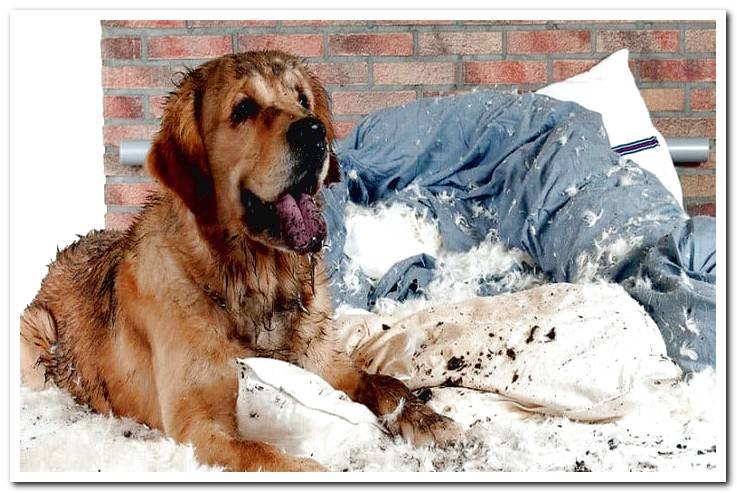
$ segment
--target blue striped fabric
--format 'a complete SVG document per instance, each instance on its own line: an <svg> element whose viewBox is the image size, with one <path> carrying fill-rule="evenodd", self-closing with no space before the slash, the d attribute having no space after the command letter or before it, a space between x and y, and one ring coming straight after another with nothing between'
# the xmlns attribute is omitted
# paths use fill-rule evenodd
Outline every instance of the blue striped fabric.
<svg viewBox="0 0 737 493"><path fill-rule="evenodd" d="M650 137L627 143L612 147L614 151L621 155L626 155L631 154L659 146L659 143L656 136L652 136Z"/></svg>

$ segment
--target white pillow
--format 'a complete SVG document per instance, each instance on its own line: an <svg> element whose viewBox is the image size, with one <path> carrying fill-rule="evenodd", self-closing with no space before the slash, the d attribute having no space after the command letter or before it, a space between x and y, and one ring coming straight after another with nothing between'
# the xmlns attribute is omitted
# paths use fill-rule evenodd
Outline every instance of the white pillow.
<svg viewBox="0 0 737 493"><path fill-rule="evenodd" d="M642 98L628 65L628 50L624 49L614 53L589 70L566 80L549 85L536 92L563 101L572 101L590 110L600 113L612 147L620 153L629 152L626 156L645 169L653 173L678 201L682 206L682 192L679 180L664 138L653 125L646 104Z"/></svg>
<svg viewBox="0 0 737 493"><path fill-rule="evenodd" d="M366 407L352 401L342 392L334 390L330 385L318 376L301 368L283 361L266 358L245 358L237 361L239 376L239 391L237 401L237 417L240 435L243 439L262 441L274 445L295 456L310 457L324 464L332 461L336 454L345 453L346 449L379 440L384 434L376 416Z"/></svg>
<svg viewBox="0 0 737 493"><path fill-rule="evenodd" d="M679 379L682 371L666 354L665 344L658 328L641 306L618 285L600 283L587 285L555 283L511 294L474 298L461 302L434 306L407 317L383 317L376 315L351 315L338 325L347 347L357 365L372 373L381 373L397 377L412 389L450 385L496 393L530 411L594 421L619 417L627 413L639 404L649 381Z"/></svg>

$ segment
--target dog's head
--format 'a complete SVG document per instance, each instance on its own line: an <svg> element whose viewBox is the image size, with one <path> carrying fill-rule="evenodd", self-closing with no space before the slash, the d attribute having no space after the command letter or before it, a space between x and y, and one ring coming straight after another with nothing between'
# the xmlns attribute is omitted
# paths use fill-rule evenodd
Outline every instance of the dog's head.
<svg viewBox="0 0 737 493"><path fill-rule="evenodd" d="M337 180L339 175L337 161L331 151L333 133L326 92L314 75L294 56L278 51L268 51L227 55L204 64L188 73L170 96L166 104L160 130L155 139L147 161L148 171L179 197L195 216L201 227L220 230L220 236L245 236L270 247L291 250L301 254L319 251L326 236L326 226L316 195L321 185Z"/></svg>

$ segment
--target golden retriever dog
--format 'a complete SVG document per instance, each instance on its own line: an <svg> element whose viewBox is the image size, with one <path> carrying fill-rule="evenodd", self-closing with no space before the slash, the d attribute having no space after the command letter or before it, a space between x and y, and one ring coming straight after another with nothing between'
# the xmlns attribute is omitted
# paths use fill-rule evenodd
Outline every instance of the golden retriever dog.
<svg viewBox="0 0 737 493"><path fill-rule="evenodd" d="M36 297L23 313L20 324L22 377L27 386L39 388L51 381L97 412L129 417L161 430L180 443L192 443L200 462L236 471L312 471L324 469L312 459L293 457L266 443L244 440L239 436L236 413L238 383L234 359L255 356L276 357L312 371L379 416L393 414L387 430L417 444L453 442L460 434L456 424L422 404L401 382L388 376L368 374L355 367L337 344L331 320L328 285L320 254L327 231L318 194L320 187L339 178L338 165L330 150L333 134L326 92L308 68L295 57L277 50L221 56L189 72L168 98L161 124L147 159L147 171L160 182L161 191L150 198L134 224L126 232L94 231L58 253Z"/></svg>

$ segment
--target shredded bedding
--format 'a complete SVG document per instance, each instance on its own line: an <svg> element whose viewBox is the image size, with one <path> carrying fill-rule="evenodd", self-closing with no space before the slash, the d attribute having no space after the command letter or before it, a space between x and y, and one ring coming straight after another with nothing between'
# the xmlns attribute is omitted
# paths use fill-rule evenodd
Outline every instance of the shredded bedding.
<svg viewBox="0 0 737 493"><path fill-rule="evenodd" d="M657 176L613 151L600 115L571 102L562 102L537 94L515 94L481 91L455 97L427 98L370 114L335 146L344 178L323 192L330 238L325 253L334 301L373 310L381 297L401 302L424 296L439 267L435 245L409 249L378 279L375 269L362 269L355 275L355 244L346 241L347 227L345 216L353 205L379 207L400 203L435 222L444 248L453 252L468 252L492 234L506 247L513 247L531 260L526 264L555 282L589 282L597 279L622 285L646 310L662 332L669 356L688 372L716 365L716 238L714 217L689 216ZM490 296L509 291L494 278L480 280L474 286L476 296ZM386 222L383 237L388 248L408 234L403 228ZM690 323L700 333L682 329L686 324L681 312L686 307ZM637 282L646 275L650 284ZM359 251L369 248L361 243Z"/></svg>
<svg viewBox="0 0 737 493"><path fill-rule="evenodd" d="M708 471L716 468L717 414L712 402L716 386L715 374L711 370L695 374L690 380L654 388L647 404L621 419L607 423L591 424L513 410L490 394L461 389L445 388L435 394L428 404L470 426L468 441L448 450L415 448L399 440L383 439L368 447L347 450L341 459L326 465L336 471L687 471ZM55 388L39 392L21 389L21 471L137 472L150 471L205 471L214 469L198 464L191 447L177 444L162 434L130 420L96 414L74 403L69 395Z"/></svg>
<svg viewBox="0 0 737 493"><path fill-rule="evenodd" d="M713 371L706 370L685 381L661 383L642 396L643 404L622 418L601 423L589 423L522 411L497 394L453 387L433 388L428 402L436 411L450 416L468 428L467 440L449 449L415 448L398 439L382 438L357 448L347 447L324 465L335 471L653 471L686 470L707 471L715 468L718 421L718 414L712 404L717 379ZM21 392L21 426L20 430L21 470L26 471L195 471L214 469L198 464L190 446L176 444L162 433L128 419L99 415L78 404L65 392L52 388L39 392L23 388ZM533 271L525 273L513 268L526 261L521 252L506 249L491 237L477 247L466 253L438 251L439 274L427 288L427 296L402 303L386 299L380 300L375 311L384 315L400 316L441 303L464 300L469 297L481 278L505 283L505 291L521 291L547 282L542 275ZM427 221L397 207L377 213L384 218L389 213L395 222ZM432 241L432 234L406 241ZM355 210L355 214L370 217L370 212ZM422 231L428 224L417 224L414 231ZM376 264L376 259L363 258L365 264ZM349 313L351 307L343 306L340 312Z"/></svg>

